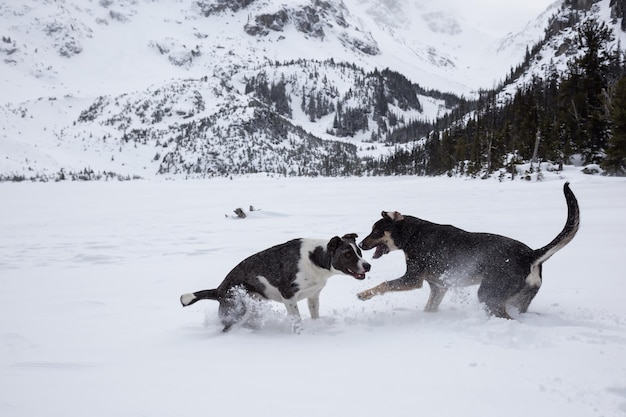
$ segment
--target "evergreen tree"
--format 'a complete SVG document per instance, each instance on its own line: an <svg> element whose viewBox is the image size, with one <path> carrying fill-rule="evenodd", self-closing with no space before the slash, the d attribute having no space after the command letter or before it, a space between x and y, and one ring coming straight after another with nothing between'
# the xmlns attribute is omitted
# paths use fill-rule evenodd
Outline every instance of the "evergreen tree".
<svg viewBox="0 0 626 417"><path fill-rule="evenodd" d="M606 45L614 39L611 29L604 23L592 19L585 22L580 26L577 36L578 47L584 50L584 54L573 63L580 71L577 75L581 79L573 81L578 82L578 88L583 100L579 105L578 111L581 133L578 144L586 162L598 162L607 144L609 133L609 120L604 98L608 87L610 62L612 58Z"/></svg>
<svg viewBox="0 0 626 417"><path fill-rule="evenodd" d="M617 83L613 97L611 114L612 124L612 135L607 150L607 156L602 165L608 175L615 175L626 176L626 76L623 76Z"/></svg>
<svg viewBox="0 0 626 417"><path fill-rule="evenodd" d="M307 105L306 109L306 113L309 117L309 121L314 122L316 119L316 108L317 108L314 95L311 93L309 97L308 105Z"/></svg>

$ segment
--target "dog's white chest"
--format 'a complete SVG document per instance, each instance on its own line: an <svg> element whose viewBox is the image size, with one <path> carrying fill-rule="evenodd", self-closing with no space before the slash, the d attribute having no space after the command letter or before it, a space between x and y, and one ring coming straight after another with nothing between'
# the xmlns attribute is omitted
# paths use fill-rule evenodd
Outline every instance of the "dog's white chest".
<svg viewBox="0 0 626 417"><path fill-rule="evenodd" d="M322 290L326 283L328 277L318 276L311 274L299 272L296 277L293 283L298 288L293 297L298 301L308 298ZM277 287L273 286L264 276L258 276L258 278L265 287L264 294L266 298L279 302L284 302L285 299Z"/></svg>
<svg viewBox="0 0 626 417"><path fill-rule="evenodd" d="M294 287L298 288L292 298L298 301L311 297L322 290L326 284L329 277L333 275L333 271L322 268L314 264L309 257L310 252L317 246L323 245L325 241L307 240L303 242L300 254L300 258L298 262L298 271L293 282ZM277 287L271 285L265 277L259 276L258 278L265 286L264 294L268 299L284 303L285 299Z"/></svg>
<svg viewBox="0 0 626 417"><path fill-rule="evenodd" d="M333 273L329 270L321 268L314 264L309 257L310 253L316 247L325 245L325 241L308 240L303 242L300 255L300 260L298 264L298 271L294 282L298 287L298 291L295 295L298 301L309 297L322 290L326 284L328 279Z"/></svg>
<svg viewBox="0 0 626 417"><path fill-rule="evenodd" d="M328 276L317 276L314 274L300 272L297 276L295 282L299 289L295 296L297 299L299 301L309 297L322 290L326 284Z"/></svg>

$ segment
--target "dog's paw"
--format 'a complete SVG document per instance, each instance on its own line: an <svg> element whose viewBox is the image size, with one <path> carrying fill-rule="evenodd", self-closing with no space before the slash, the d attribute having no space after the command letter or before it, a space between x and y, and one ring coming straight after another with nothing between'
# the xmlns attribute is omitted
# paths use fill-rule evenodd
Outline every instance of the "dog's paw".
<svg viewBox="0 0 626 417"><path fill-rule="evenodd" d="M296 334L301 334L303 330L303 327L301 322L295 322L297 323L293 323L292 328L293 333Z"/></svg>
<svg viewBox="0 0 626 417"><path fill-rule="evenodd" d="M375 294L371 291L367 290L359 293L357 293L357 297L358 299L363 301L371 299Z"/></svg>
<svg viewBox="0 0 626 417"><path fill-rule="evenodd" d="M295 334L301 334L302 330L303 330L303 326L301 318L296 316L291 316L293 317L290 317L292 332Z"/></svg>

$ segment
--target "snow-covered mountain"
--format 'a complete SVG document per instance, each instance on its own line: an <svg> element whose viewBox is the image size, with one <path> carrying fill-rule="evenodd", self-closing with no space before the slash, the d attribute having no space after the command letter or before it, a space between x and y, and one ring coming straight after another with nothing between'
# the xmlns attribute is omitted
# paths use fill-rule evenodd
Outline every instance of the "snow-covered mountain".
<svg viewBox="0 0 626 417"><path fill-rule="evenodd" d="M576 41L577 30L582 23L592 18L600 22L605 22L612 31L615 37L610 48L616 50L623 47L626 37L624 14L626 3L622 0L567 0L562 6L549 8L551 12L544 29L545 34L541 40L532 46L533 52L527 61L527 67L514 82L506 86L503 90L503 94L513 94L518 85L530 83L533 77L547 79L551 71L562 73L566 70L568 62L581 54Z"/></svg>
<svg viewBox="0 0 626 417"><path fill-rule="evenodd" d="M469 13L468 5L451 0L402 2L389 0L299 0L287 4L271 0L206 0L152 1L125 0L73 1L32 0L18 4L0 4L2 106L0 110L0 174L53 177L62 172L114 172L127 175L183 174L187 176L225 175L253 172L271 172L289 175L334 175L352 173L360 166L359 157L381 154L395 129L410 127L419 133L420 123L429 122L455 107L460 95L470 96L479 88L494 88L524 57L528 48L541 40L561 6L559 0L530 22L512 19L510 27L481 15L480 9ZM586 11L606 15L610 0L603 0Z"/></svg>
<svg viewBox="0 0 626 417"><path fill-rule="evenodd" d="M1 52L4 66L1 79L4 101L20 101L45 96L118 94L141 89L172 78L197 78L213 74L217 69L260 66L269 61L290 61L295 59L334 60L352 63L367 70L388 67L427 87L462 94L483 87L488 87L514 63L522 58L526 45L540 38L547 19L543 16L533 28L513 24L509 27L507 39L514 39L505 46L500 42L501 31L494 31L495 22L472 17L487 13L487 8L470 12L455 0L423 1L363 0L298 0L287 3L267 0L184 0L172 1L116 0L78 1L31 0L23 2L6 2L0 6L0 24L3 40ZM489 4L479 1L473 5Z"/></svg>

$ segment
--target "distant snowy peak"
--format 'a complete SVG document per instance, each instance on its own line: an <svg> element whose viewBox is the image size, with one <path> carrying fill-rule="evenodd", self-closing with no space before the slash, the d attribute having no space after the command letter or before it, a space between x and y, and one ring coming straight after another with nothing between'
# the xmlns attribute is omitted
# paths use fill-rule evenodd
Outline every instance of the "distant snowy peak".
<svg viewBox="0 0 626 417"><path fill-rule="evenodd" d="M533 47L531 46L541 40L545 35L545 31L548 27L550 22L555 14L557 14L561 7L563 0L558 0L553 3L542 13L534 20L530 22L521 30L514 33L510 33L498 42L497 51L500 53L513 50L518 50Z"/></svg>
<svg viewBox="0 0 626 417"><path fill-rule="evenodd" d="M367 70L388 68L404 74L416 83L443 91L467 94L481 87L490 87L493 81L522 59L526 47L523 36L501 55L494 52L495 38L484 31L490 24L479 25L451 6L451 0L431 2L380 0L299 0L287 2L276 0L180 0L176 2L161 0L95 0L91 2L42 0L0 4L0 27L4 28L0 45L0 65L6 67L0 85L11 101L66 94L101 95L113 88L118 93L179 77L198 77L214 73L223 74L272 62L299 59L325 60L330 58L353 63Z"/></svg>
<svg viewBox="0 0 626 417"><path fill-rule="evenodd" d="M351 17L349 12L341 1L327 1L312 0L298 4L292 3L288 6L282 3L277 10L272 6L260 9L249 19L244 28L245 32L253 36L265 36L271 31L282 32L287 25L292 25L297 31L305 36L323 40L327 37L335 35L345 47L353 47L362 52L369 55L377 55L380 51L376 42L367 31L350 21Z"/></svg>
<svg viewBox="0 0 626 417"><path fill-rule="evenodd" d="M247 17L243 30L248 35L261 38L265 37L271 33L282 33L293 27L298 33L307 38L312 38L322 41L329 36L336 36L344 46L354 48L368 55L375 55L380 52L376 42L366 30L351 20L351 15L342 1L329 0L325 1L315 0L285 3L248 0L199 0L194 3L194 7L205 17L221 15L227 12L238 13L245 13Z"/></svg>
<svg viewBox="0 0 626 417"><path fill-rule="evenodd" d="M404 2L385 0L361 0L360 2L366 15L370 17L374 23L381 27L394 29L411 30L419 32L426 30L436 34L445 35L459 35L464 31L463 23L455 13L449 10L430 5L413 2ZM360 9L353 1L352 6L355 12Z"/></svg>

